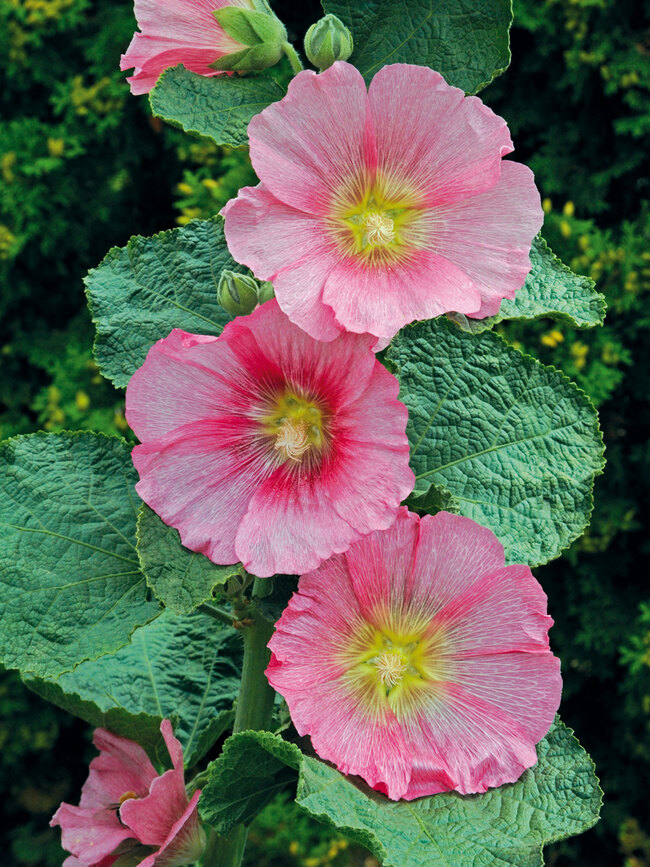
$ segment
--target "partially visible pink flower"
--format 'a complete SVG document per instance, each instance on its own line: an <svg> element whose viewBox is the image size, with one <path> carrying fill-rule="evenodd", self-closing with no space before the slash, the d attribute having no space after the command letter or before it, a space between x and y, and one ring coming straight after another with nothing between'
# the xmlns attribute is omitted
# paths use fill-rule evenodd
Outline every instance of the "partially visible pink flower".
<svg viewBox="0 0 650 867"><path fill-rule="evenodd" d="M404 324L454 310L479 319L498 312L502 298L513 298L530 269L530 246L544 219L532 172L520 163L501 160L513 147L507 125L476 97L467 97L429 68L404 64L387 65L376 74L367 93L361 74L348 63L338 62L321 74L303 70L292 80L286 96L257 115L249 124L250 156L261 185L244 188L224 209L226 238L233 256L265 280L272 281L280 307L291 319L316 338L331 341L341 329L378 336L383 347Z"/></svg>
<svg viewBox="0 0 650 867"><path fill-rule="evenodd" d="M151 90L164 70L181 63L190 71L206 76L221 74L209 66L222 56L243 50L247 47L226 35L215 19L213 12L225 6L237 6L249 9L254 9L253 0L135 0L135 14L138 25L142 32L136 32L125 54L121 56L120 69L125 70L135 68L134 74L129 79L132 94L143 94Z"/></svg>
<svg viewBox="0 0 650 867"><path fill-rule="evenodd" d="M220 337L199 336L176 330L152 347L143 366L131 377L126 396L126 417L142 444L133 449L133 461L141 477L136 490L166 523L178 529L184 545L222 564L241 563L258 576L308 571L372 530L389 527L413 485L406 434L407 409L398 401L399 382L376 360L370 335L343 334L331 343L318 342L290 322L272 299L248 315L228 323Z"/></svg>
<svg viewBox="0 0 650 867"><path fill-rule="evenodd" d="M266 674L272 686L284 696L299 734L310 735L315 751L347 774L356 774L393 799L410 799L454 789L465 795L514 781L537 761L535 746L549 730L562 695L559 662L549 650L548 631L553 622L546 612L546 596L526 565L505 566L503 549L492 532L469 519L443 512L420 519L403 508L390 530L373 533L299 580L299 588L281 617L269 645L273 654Z"/></svg>
<svg viewBox="0 0 650 867"><path fill-rule="evenodd" d="M173 735L170 720L162 720L161 731L174 767L159 776L143 748L133 741L116 736L101 728L94 732L93 743L101 752L90 764L88 779L83 787L79 807L62 803L50 822L51 826L59 825L62 830L62 847L73 854L64 863L64 867L108 867L118 861L134 867L177 867L198 860L206 845L205 834L198 820L197 807L200 790L188 799L185 788L182 747Z"/></svg>

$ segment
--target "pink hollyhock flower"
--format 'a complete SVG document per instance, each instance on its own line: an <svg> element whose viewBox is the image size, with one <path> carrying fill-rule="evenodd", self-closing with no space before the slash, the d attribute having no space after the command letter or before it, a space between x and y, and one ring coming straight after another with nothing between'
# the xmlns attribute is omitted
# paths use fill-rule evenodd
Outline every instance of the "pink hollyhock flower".
<svg viewBox="0 0 650 867"><path fill-rule="evenodd" d="M522 164L501 159L513 149L507 125L476 97L466 97L429 68L404 64L387 65L376 74L367 93L361 74L347 62L337 62L323 73L301 72L291 82L286 97L262 111L249 124L250 156L262 184L245 188L224 209L227 242L235 259L251 267L257 277L273 282L279 304L288 317L317 339L332 340L341 329L378 335L382 347L406 323L454 311L479 319L498 312L502 298L513 298L530 269L529 250L544 218L532 172Z"/></svg>
<svg viewBox="0 0 650 867"><path fill-rule="evenodd" d="M116 736L101 728L95 730L93 743L101 752L90 764L88 779L83 787L79 807L62 803L50 822L51 826L59 825L62 830L62 847L73 854L64 863L63 867L127 867L178 867L197 860L205 848L206 838L198 819L197 808L200 790L188 799L185 788L182 747L173 735L170 720L162 720L161 731L174 767L159 776L143 748L133 741Z"/></svg>
<svg viewBox="0 0 650 867"><path fill-rule="evenodd" d="M125 70L135 68L134 75L128 78L132 94L143 94L151 90L164 70L181 63L190 71L206 76L221 74L209 66L222 56L243 50L247 47L226 35L215 19L213 12L225 6L236 6L254 10L253 0L135 0L135 14L138 25L142 32L136 32L125 54L121 56L120 69Z"/></svg>
<svg viewBox="0 0 650 867"><path fill-rule="evenodd" d="M550 652L547 632L553 621L546 613L546 596L526 565L505 566L503 548L491 531L466 518L443 512L420 519L404 507L389 530L371 534L299 580L299 588L276 625L267 677L272 686L286 698L294 724L301 735L309 734L316 752L347 774L356 774L393 799L410 799L454 789L462 793L477 793L515 780L537 761L535 746L550 728L562 694L558 660Z"/></svg>
<svg viewBox="0 0 650 867"><path fill-rule="evenodd" d="M143 366L131 377L126 396L126 417L142 444L134 448L133 461L141 477L136 490L166 523L178 529L184 545L223 565L241 561L247 569L258 576L308 571L372 530L388 528L414 483L405 431L407 410L397 399L400 384L375 358L370 335L342 334L329 344L316 341L290 322L272 299L248 315L228 323L220 337L199 336L176 330L152 347Z"/></svg>

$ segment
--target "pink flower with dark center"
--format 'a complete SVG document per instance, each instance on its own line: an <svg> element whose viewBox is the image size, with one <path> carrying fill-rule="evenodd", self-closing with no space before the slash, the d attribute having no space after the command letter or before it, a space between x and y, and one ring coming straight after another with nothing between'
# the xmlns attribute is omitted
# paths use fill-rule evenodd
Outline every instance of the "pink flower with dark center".
<svg viewBox="0 0 650 867"><path fill-rule="evenodd" d="M469 519L443 512L420 519L404 507L389 530L369 535L300 580L299 587L281 617L269 645L273 655L266 674L272 686L284 696L299 734L310 735L315 751L346 774L359 774L369 785L395 799L410 799L454 789L462 793L476 793L513 781L537 761L535 746L549 730L562 695L559 662L549 650L548 631L553 622L546 612L546 596L526 565L505 565L503 548L492 532Z"/></svg>
<svg viewBox="0 0 650 867"><path fill-rule="evenodd" d="M221 74L209 66L222 56L243 50L247 47L226 35L215 19L213 12L225 6L237 6L248 9L255 9L253 0L135 0L135 14L138 25L142 32L136 32L125 54L121 56L120 69L125 70L135 68L134 74L129 79L132 94L143 94L151 90L164 70L181 63L190 71L206 76Z"/></svg>
<svg viewBox="0 0 650 867"><path fill-rule="evenodd" d="M234 258L250 267L259 278L273 282L279 305L289 318L319 340L332 340L341 330L378 335L380 348L406 323L455 311L480 319L498 312L502 298L513 298L530 269L530 246L544 219L532 172L520 163L501 160L513 147L506 123L479 100L447 85L441 75L428 68L403 64L388 65L376 73L368 92L360 73L348 63L338 62L322 73L300 72L291 83L286 97L257 114L249 124L250 156L262 184L244 189L224 209L227 242Z"/></svg>
<svg viewBox="0 0 650 867"><path fill-rule="evenodd" d="M344 333L331 343L318 342L290 322L272 299L247 316L228 323L219 338L189 334L178 329L152 347L143 366L131 377L126 396L126 417L142 444L134 448L133 459L140 476L136 491L166 523L178 529L184 545L223 565L241 561L246 569L259 576L308 571L372 530L387 528L395 518L400 502L410 493L414 482L405 430L408 411L397 399L400 384L376 359L373 352L374 337Z"/></svg>
<svg viewBox="0 0 650 867"><path fill-rule="evenodd" d="M63 867L171 867L178 867L197 860L205 848L206 838L198 819L197 808L200 790L188 799L185 788L182 747L173 735L170 720L163 720L160 728L174 768L159 776L143 748L133 741L116 736L101 728L95 730L93 743L101 752L90 764L88 779L83 787L79 807L62 803L50 822L51 826L59 825L62 830L62 847L73 854L64 863Z"/></svg>

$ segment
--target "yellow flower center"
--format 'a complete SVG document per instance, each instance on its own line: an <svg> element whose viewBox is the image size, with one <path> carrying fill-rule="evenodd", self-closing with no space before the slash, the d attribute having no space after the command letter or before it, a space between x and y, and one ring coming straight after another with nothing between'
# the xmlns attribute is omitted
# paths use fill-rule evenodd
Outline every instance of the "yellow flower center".
<svg viewBox="0 0 650 867"><path fill-rule="evenodd" d="M304 421L295 421L287 417L280 425L276 438L274 448L287 458L295 461L300 462L304 453L312 446L309 439L308 427Z"/></svg>
<svg viewBox="0 0 650 867"><path fill-rule="evenodd" d="M378 672L381 680L385 687L389 690L401 682L409 666L408 661L404 654L399 650L391 650L383 652L378 656L371 660Z"/></svg>
<svg viewBox="0 0 650 867"><path fill-rule="evenodd" d="M332 237L338 248L346 255L356 258L361 257L366 263L387 265L400 260L422 245L425 235L422 230L422 216L424 212L418 204L414 195L405 189L399 197L393 195L379 182L362 190L354 186L342 189L334 202L329 222Z"/></svg>
<svg viewBox="0 0 650 867"><path fill-rule="evenodd" d="M138 796L133 791L127 791L122 794L119 799L119 804L120 806L126 801L130 799L137 799Z"/></svg>
<svg viewBox="0 0 650 867"><path fill-rule="evenodd" d="M301 464L306 455L323 449L323 413L315 401L298 396L288 391L276 400L274 410L263 419L263 432L274 438L274 449L283 460Z"/></svg>
<svg viewBox="0 0 650 867"><path fill-rule="evenodd" d="M380 618L386 625L379 628L366 621L355 631L347 648L342 648L337 661L345 668L344 679L369 713L380 713L388 706L399 716L407 713L421 701L428 701L436 690L442 689L451 674L449 657L445 652L446 638L443 630L431 631L429 618L415 618L409 623L396 621L388 615Z"/></svg>
<svg viewBox="0 0 650 867"><path fill-rule="evenodd" d="M364 240L369 244L373 246L386 246L395 240L395 225L393 219L379 211L368 211L362 219L364 230Z"/></svg>

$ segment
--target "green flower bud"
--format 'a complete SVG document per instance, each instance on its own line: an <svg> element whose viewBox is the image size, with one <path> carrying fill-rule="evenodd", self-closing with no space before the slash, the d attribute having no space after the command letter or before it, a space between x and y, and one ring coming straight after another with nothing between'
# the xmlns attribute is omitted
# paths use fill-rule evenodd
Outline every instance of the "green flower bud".
<svg viewBox="0 0 650 867"><path fill-rule="evenodd" d="M226 71L259 71L277 63L282 56L284 44L287 38L286 30L280 20L269 11L232 6L226 6L214 11L213 14L224 32L242 45L242 49L233 53L222 56L211 65L214 69Z"/></svg>
<svg viewBox="0 0 650 867"><path fill-rule="evenodd" d="M309 61L321 71L328 68L337 60L347 60L353 52L353 37L348 28L334 14L328 14L310 27L306 34L304 42L305 52Z"/></svg>
<svg viewBox="0 0 650 867"><path fill-rule="evenodd" d="M272 284L256 280L253 276L235 272L228 270L224 270L220 278L217 291L218 300L222 307L232 316L248 315L258 305L273 297L273 289Z"/></svg>

